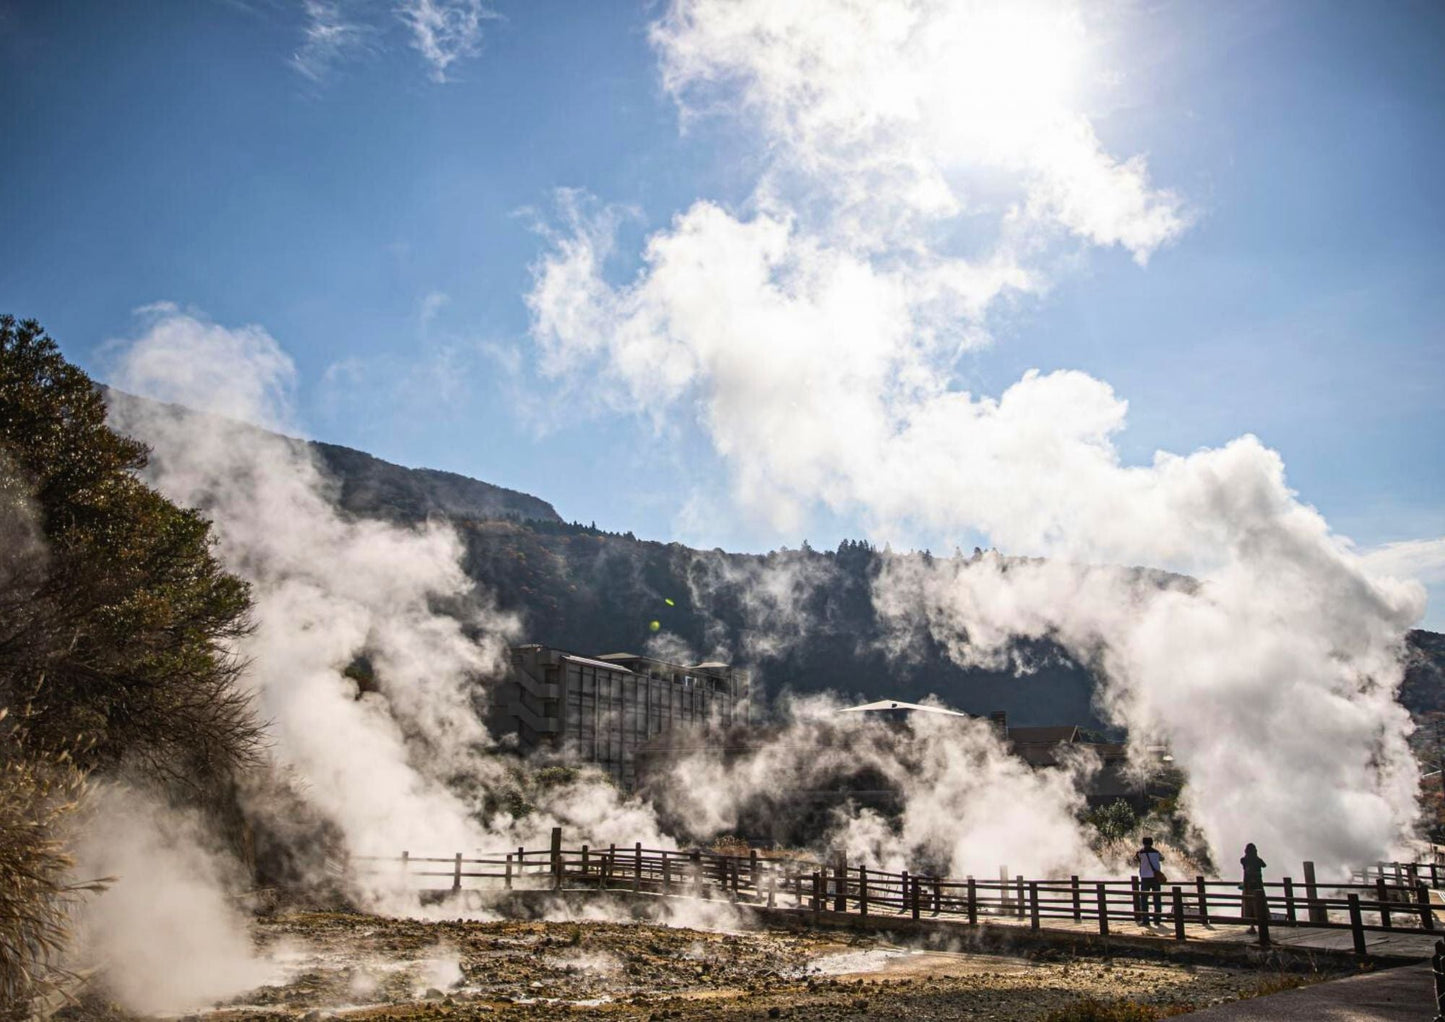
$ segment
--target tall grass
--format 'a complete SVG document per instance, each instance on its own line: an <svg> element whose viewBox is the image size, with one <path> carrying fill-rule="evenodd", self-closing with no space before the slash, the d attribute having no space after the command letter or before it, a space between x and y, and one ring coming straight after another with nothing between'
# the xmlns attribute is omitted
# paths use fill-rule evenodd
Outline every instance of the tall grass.
<svg viewBox="0 0 1445 1022"><path fill-rule="evenodd" d="M70 872L74 864L64 844L66 820L79 808L85 789L83 775L62 756L39 760L23 756L7 736L0 738L0 1020L27 1018L34 1003L63 997L69 977L59 965L69 934L69 909L82 892L103 890L106 880L75 882Z"/></svg>

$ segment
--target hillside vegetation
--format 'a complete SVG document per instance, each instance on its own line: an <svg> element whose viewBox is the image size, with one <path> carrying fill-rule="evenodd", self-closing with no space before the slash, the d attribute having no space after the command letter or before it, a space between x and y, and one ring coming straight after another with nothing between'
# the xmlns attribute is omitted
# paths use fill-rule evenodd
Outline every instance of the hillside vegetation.
<svg viewBox="0 0 1445 1022"><path fill-rule="evenodd" d="M563 520L550 503L535 496L446 471L407 468L337 445L296 440L310 448L323 471L334 481L337 504L351 514L410 525L443 516L453 523L466 544L465 570L523 623L519 638L586 654L625 651L686 660L719 659L754 668L760 696L830 691L847 698L896 698L914 701L933 694L958 709L981 714L1002 710L1016 726L1067 723L1103 727L1092 701L1096 681L1088 669L1051 642L1020 643L1013 652L1018 671L959 667L926 632L897 637L880 619L871 599L871 581L890 558L930 558L928 553L898 553L847 540L835 550L787 549L761 554L732 553L651 541ZM1445 711L1445 636L1417 630L1410 635L1402 703L1415 714ZM143 400L111 391L110 400Z"/></svg>

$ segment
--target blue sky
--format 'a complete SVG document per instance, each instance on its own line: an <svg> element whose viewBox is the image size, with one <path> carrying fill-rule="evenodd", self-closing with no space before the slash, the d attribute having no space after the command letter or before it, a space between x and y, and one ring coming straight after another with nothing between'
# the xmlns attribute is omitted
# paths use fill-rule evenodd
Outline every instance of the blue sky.
<svg viewBox="0 0 1445 1022"><path fill-rule="evenodd" d="M569 518L708 547L830 546L880 525L846 501L776 521L748 514L729 497L738 472L718 438L687 412L659 418L606 373L591 381L612 396L598 404L575 372L547 375L529 301L542 262L570 229L557 189L579 189L583 211L607 210L616 224L606 276L619 285L639 270L641 245L700 199L751 210L773 155L746 119L708 110L683 117L648 26L666 13L663 3L440 2L339 2L208 0L138 5L0 2L0 131L10 144L0 171L0 227L9 243L0 267L0 309L40 319L72 358L103 379L112 342L143 330L134 310L164 301L225 326L261 325L297 363L296 419L309 434L405 464L444 468L538 494ZM1439 171L1445 152L1445 8L1433 3L1142 3L1110 23L1098 70L1110 75L1086 111L1104 150L1147 160L1149 183L1176 196L1189 221L1137 260L1127 244L1057 242L1031 255L1045 285L990 306L986 342L960 346L950 386L996 396L1028 370L1082 369L1129 402L1128 428L1116 438L1124 462L1146 464L1157 448L1184 454L1251 432L1283 456L1292 488L1362 547L1425 540L1413 565L1436 593L1426 624L1445 628L1439 537L1445 536L1445 326L1445 213ZM427 44L416 17L447 9L458 34ZM329 24L337 45L307 42Z"/></svg>

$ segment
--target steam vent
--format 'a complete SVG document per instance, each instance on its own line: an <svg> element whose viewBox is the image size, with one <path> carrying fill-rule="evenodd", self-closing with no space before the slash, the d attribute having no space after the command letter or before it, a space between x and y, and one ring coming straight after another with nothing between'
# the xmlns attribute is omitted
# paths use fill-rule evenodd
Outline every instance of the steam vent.
<svg viewBox="0 0 1445 1022"><path fill-rule="evenodd" d="M519 751L525 754L546 746L607 771L620 786L630 791L637 784L636 759L639 749L652 738L676 727L719 733L750 724L750 672L717 662L681 665L627 653L612 653L590 658L535 644L512 647L508 675L494 693L491 725L495 734L515 734Z"/></svg>

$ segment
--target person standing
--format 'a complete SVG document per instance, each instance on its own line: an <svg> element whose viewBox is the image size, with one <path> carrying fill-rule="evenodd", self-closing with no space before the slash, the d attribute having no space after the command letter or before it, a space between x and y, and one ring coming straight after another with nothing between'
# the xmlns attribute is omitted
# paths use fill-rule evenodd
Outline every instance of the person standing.
<svg viewBox="0 0 1445 1022"><path fill-rule="evenodd" d="M1242 889L1243 893L1243 918L1250 921L1248 933L1256 933L1256 893L1264 889L1262 871L1268 865L1259 857L1255 843L1248 843L1240 860L1243 871Z"/></svg>
<svg viewBox="0 0 1445 1022"><path fill-rule="evenodd" d="M1153 922L1156 926L1162 924L1162 884L1165 878L1162 868L1162 856L1153 846L1153 836L1145 836L1142 840L1142 846L1136 853L1139 866L1141 901L1141 913L1147 925L1149 917L1148 899L1152 890L1154 899Z"/></svg>

